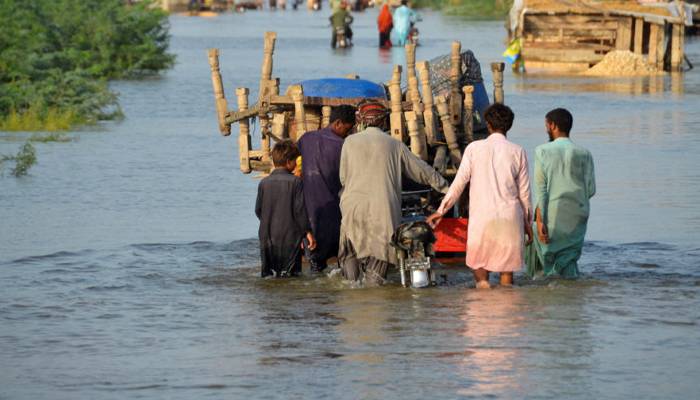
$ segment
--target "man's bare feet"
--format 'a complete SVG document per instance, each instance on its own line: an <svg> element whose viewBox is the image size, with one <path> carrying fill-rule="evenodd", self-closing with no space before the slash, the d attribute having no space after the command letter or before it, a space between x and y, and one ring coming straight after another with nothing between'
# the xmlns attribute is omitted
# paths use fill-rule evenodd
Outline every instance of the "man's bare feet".
<svg viewBox="0 0 700 400"><path fill-rule="evenodd" d="M500 274L500 285L504 287L512 287L513 285L513 273L511 272L508 273L504 272Z"/></svg>
<svg viewBox="0 0 700 400"><path fill-rule="evenodd" d="M477 281L476 284L476 288L479 289L491 289L491 287L488 281L484 280L480 281Z"/></svg>

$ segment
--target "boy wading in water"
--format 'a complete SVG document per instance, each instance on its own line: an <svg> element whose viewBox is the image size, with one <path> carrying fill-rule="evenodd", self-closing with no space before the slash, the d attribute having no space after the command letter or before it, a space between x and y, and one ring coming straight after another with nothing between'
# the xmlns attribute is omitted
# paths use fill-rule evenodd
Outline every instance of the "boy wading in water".
<svg viewBox="0 0 700 400"><path fill-rule="evenodd" d="M296 166L296 160L299 155L299 151L294 143L288 140L277 142L272 151L272 160L275 168L268 177L264 178L259 184L255 210L256 216L260 219L259 236L261 255L261 277L272 275L277 277L299 275L301 271L302 241L307 238L309 250L313 250L316 246L307 215L303 195L302 181L292 174Z"/></svg>

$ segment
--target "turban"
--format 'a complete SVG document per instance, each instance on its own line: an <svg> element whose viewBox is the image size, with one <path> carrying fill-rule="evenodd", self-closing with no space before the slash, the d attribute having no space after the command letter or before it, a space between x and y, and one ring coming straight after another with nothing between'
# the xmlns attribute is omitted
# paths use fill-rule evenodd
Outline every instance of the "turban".
<svg viewBox="0 0 700 400"><path fill-rule="evenodd" d="M376 126L381 125L382 121L389 115L389 111L385 105L381 102L373 100L365 100L358 104L358 109L357 113L359 121L365 125L372 126Z"/></svg>

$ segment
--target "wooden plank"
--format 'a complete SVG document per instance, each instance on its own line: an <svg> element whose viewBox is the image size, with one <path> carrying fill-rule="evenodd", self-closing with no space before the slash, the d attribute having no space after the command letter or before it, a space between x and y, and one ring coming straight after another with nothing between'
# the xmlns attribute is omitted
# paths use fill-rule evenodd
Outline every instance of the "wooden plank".
<svg viewBox="0 0 700 400"><path fill-rule="evenodd" d="M604 56L604 54L597 53L593 50L579 49L553 49L533 48L523 47L522 52L523 58L529 62L532 61L557 62L574 63L589 63L593 64L599 62Z"/></svg>
<svg viewBox="0 0 700 400"><path fill-rule="evenodd" d="M634 25L634 54L642 54L643 42L644 20L640 18L636 18Z"/></svg>
<svg viewBox="0 0 700 400"><path fill-rule="evenodd" d="M564 40L574 40L578 41L583 40L614 40L617 36L617 29L603 30L605 29L591 29L587 30L581 29L574 29L564 28L561 32L553 29L533 31L526 37L535 40L553 41Z"/></svg>
<svg viewBox="0 0 700 400"><path fill-rule="evenodd" d="M632 18L625 18L618 21L618 26L616 42L616 46L617 50L630 50L631 46L632 34Z"/></svg>
<svg viewBox="0 0 700 400"><path fill-rule="evenodd" d="M526 17L530 17L536 15L544 15L553 16L557 15L586 16L590 17L607 15L609 17L623 17L642 18L647 22L659 24L666 23L683 23L684 21L679 17L666 16L654 14L616 10L607 10L604 12L582 12L574 10L569 10L565 12L549 11L545 11L525 9Z"/></svg>
<svg viewBox="0 0 700 400"><path fill-rule="evenodd" d="M552 26L588 26L605 29L615 29L617 25L617 20L621 17L605 17L601 14L593 16L587 15L577 15L573 14L565 15L538 15L526 14L524 22L526 29L551 29Z"/></svg>
<svg viewBox="0 0 700 400"><path fill-rule="evenodd" d="M555 72L559 73L564 72L581 72L587 70L590 66L590 64L586 62L582 63L552 62L533 61L529 60L526 62L528 72Z"/></svg>
<svg viewBox="0 0 700 400"><path fill-rule="evenodd" d="M564 50L575 49L585 50L602 51L608 51L612 46L597 44L599 43L589 43L567 42L553 42L531 41L523 41L523 47L537 48L544 49L560 49Z"/></svg>

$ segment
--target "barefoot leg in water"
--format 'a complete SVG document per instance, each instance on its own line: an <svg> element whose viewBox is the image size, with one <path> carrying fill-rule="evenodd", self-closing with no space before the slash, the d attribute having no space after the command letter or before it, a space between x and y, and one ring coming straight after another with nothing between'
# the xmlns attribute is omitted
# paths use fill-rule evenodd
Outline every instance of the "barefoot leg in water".
<svg viewBox="0 0 700 400"><path fill-rule="evenodd" d="M503 272L501 273L500 274L500 285L505 287L509 287L513 286L513 272Z"/></svg>
<svg viewBox="0 0 700 400"><path fill-rule="evenodd" d="M472 270L476 284L476 289L489 289L490 287L488 282L489 276L489 272L482 268Z"/></svg>

